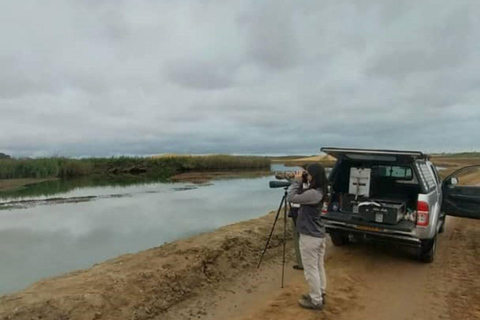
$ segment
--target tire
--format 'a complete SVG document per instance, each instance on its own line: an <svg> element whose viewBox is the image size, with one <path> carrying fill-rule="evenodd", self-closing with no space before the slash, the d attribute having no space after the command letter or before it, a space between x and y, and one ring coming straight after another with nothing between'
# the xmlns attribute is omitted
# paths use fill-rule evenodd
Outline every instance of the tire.
<svg viewBox="0 0 480 320"><path fill-rule="evenodd" d="M349 244L350 242L348 235L343 234L339 232L330 232L330 237L332 241L332 243L336 246L343 246Z"/></svg>
<svg viewBox="0 0 480 320"><path fill-rule="evenodd" d="M442 220L442 223L438 233L443 233L445 230L446 219L445 216Z"/></svg>
<svg viewBox="0 0 480 320"><path fill-rule="evenodd" d="M419 256L419 260L425 263L429 263L433 262L436 249L436 235L433 239L421 240L421 246Z"/></svg>

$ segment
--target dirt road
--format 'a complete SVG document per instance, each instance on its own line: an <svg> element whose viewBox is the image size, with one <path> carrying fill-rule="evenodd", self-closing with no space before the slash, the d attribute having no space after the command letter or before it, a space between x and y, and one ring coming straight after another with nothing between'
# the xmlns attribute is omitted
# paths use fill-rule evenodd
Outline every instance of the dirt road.
<svg viewBox="0 0 480 320"><path fill-rule="evenodd" d="M455 218L448 218L446 231L439 238L436 260L431 264L425 264L415 261L412 257L415 253L405 249L385 245L365 244L356 244L346 247L335 247L329 242L326 264L328 280L328 300L325 310L321 312L304 310L297 306L297 299L307 289L301 272L293 270L290 263L287 269L285 289L280 289L280 260L270 263L259 271L244 276L213 297L216 303L208 308L209 314L194 318L215 320L226 319L244 320L331 319L379 320L428 319L480 319L480 221ZM179 311L186 306L179 305Z"/></svg>

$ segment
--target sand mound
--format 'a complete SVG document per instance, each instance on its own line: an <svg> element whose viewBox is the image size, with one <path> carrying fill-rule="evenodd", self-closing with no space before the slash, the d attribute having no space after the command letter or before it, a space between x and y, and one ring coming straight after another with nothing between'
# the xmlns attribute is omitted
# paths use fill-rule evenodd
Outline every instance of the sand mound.
<svg viewBox="0 0 480 320"><path fill-rule="evenodd" d="M94 266L90 269L70 273L62 276L41 281L16 294L0 297L0 319L7 319L122 319L150 319L160 315L179 302L214 289L219 283L233 279L245 270L256 266L273 221L273 213L264 217L228 226L211 233L201 235L178 241L135 254L124 255ZM279 226L272 239L271 248L279 247L282 243L283 234ZM267 252L267 259L275 254L275 249Z"/></svg>

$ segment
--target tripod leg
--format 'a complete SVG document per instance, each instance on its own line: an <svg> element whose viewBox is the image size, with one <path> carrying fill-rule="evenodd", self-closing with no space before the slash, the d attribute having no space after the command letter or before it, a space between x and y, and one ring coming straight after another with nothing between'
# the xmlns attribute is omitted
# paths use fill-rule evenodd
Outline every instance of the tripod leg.
<svg viewBox="0 0 480 320"><path fill-rule="evenodd" d="M262 254L258 264L257 269L261 267L260 266L262 262L264 256L269 244L274 231L275 226L276 224L284 202L286 203L286 195L284 195L281 200L280 205L277 211L276 215L271 231L266 243L264 250L263 249Z"/></svg>
<svg viewBox="0 0 480 320"><path fill-rule="evenodd" d="M286 232L287 214L287 204L286 197L283 198L285 198L284 215L284 223L283 246L283 252L282 271L282 277L281 288L284 288L284 281L285 265L286 247Z"/></svg>

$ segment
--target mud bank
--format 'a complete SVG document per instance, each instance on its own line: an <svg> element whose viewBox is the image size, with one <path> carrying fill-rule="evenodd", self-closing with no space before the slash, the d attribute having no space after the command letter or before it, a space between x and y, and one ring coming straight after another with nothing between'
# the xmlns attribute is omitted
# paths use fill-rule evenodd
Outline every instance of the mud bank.
<svg viewBox="0 0 480 320"><path fill-rule="evenodd" d="M74 272L41 281L18 293L0 297L0 319L137 319L150 319L159 318L180 302L203 295L207 295L219 286L235 278L246 271L255 269L273 221L274 212L263 217L235 224L221 228L216 231L173 242L135 254L129 254L95 265L89 269ZM279 253L283 242L282 228L277 227L266 256L267 261Z"/></svg>
<svg viewBox="0 0 480 320"><path fill-rule="evenodd" d="M183 173L172 176L169 180L176 182L190 182L198 184L207 183L213 180L235 179L244 178L254 178L267 176L272 175L272 171L267 171L224 171L202 172L195 172Z"/></svg>
<svg viewBox="0 0 480 320"><path fill-rule="evenodd" d="M47 181L52 181L58 179L56 178L37 179L33 178L25 178L23 179L0 179L0 192L5 191L14 191L22 189L35 184Z"/></svg>

